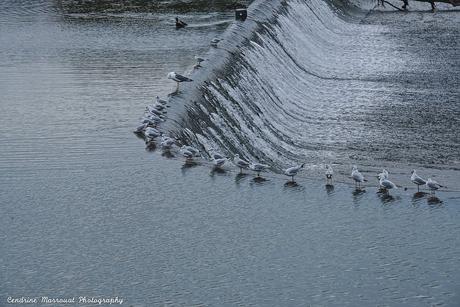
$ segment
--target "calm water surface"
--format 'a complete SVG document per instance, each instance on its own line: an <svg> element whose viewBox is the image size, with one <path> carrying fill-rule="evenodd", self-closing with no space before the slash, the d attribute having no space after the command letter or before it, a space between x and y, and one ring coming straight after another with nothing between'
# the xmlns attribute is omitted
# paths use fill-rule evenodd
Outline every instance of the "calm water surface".
<svg viewBox="0 0 460 307"><path fill-rule="evenodd" d="M401 189L388 196L377 194L375 187L358 194L351 186L338 184L332 189L325 189L323 182L302 179L297 186L285 185L285 179L272 175L264 182L255 182L252 176L240 176L233 172L214 173L207 166L185 167L183 162L145 151L143 142L133 136L131 131L144 107L157 94L165 96L172 86L164 77L169 70L185 71L193 64L193 55L206 52L208 41L226 28L222 21L230 19L232 14L194 15L190 17L192 26L186 31L176 31L171 25L171 15L128 14L98 18L83 15L63 16L50 2L28 1L4 1L0 6L0 203L0 306L6 305L6 297L34 296L67 297L89 296L125 298L124 306L249 306L372 306L376 305L405 306L458 305L460 301L459 237L460 194L450 192L438 193L436 198Z"/></svg>

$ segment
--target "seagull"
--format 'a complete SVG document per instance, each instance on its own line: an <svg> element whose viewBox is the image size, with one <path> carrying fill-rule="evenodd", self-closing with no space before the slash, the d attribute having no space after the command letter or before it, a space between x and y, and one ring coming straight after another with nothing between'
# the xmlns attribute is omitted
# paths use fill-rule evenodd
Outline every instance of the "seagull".
<svg viewBox="0 0 460 307"><path fill-rule="evenodd" d="M180 148L183 150L185 150L191 153L192 153L193 156L198 156L200 152L199 151L199 150L191 146L185 145L184 145Z"/></svg>
<svg viewBox="0 0 460 307"><path fill-rule="evenodd" d="M250 169L256 172L257 173L257 177L260 177L260 172L262 172L268 169L269 169L270 166L268 165L262 164L255 162L254 162L249 165L249 169Z"/></svg>
<svg viewBox="0 0 460 307"><path fill-rule="evenodd" d="M410 178L413 183L417 185L418 193L419 191L420 185L425 185L427 182L422 178L416 174L416 170L413 170L411 173L411 178Z"/></svg>
<svg viewBox="0 0 460 307"><path fill-rule="evenodd" d="M137 127L136 128L134 131L134 133L139 133L137 134L143 133L144 130L148 127L148 123L143 123Z"/></svg>
<svg viewBox="0 0 460 307"><path fill-rule="evenodd" d="M435 181L430 178L428 178L427 182L426 180L426 186L432 191L433 195L437 189L438 190L441 187L445 187L439 184L439 183Z"/></svg>
<svg viewBox="0 0 460 307"><path fill-rule="evenodd" d="M154 114L158 116L160 116L164 114L159 110L154 107L156 106L147 106L146 108L149 113L150 114Z"/></svg>
<svg viewBox="0 0 460 307"><path fill-rule="evenodd" d="M326 184L328 185L332 185L333 174L333 170L331 166L327 164L326 167L325 176L326 174Z"/></svg>
<svg viewBox="0 0 460 307"><path fill-rule="evenodd" d="M163 122L164 120L155 114L148 114L142 118L142 123L148 123L155 126L156 125L159 123Z"/></svg>
<svg viewBox="0 0 460 307"><path fill-rule="evenodd" d="M179 83L184 82L192 82L193 80L184 76L181 75L174 72L171 72L167 75L168 79L172 79L172 80L176 81L177 85L176 91L180 90L179 89Z"/></svg>
<svg viewBox="0 0 460 307"><path fill-rule="evenodd" d="M167 104L167 101L163 99L159 99L161 98L158 96L156 96L156 101L158 104L162 104L163 105Z"/></svg>
<svg viewBox="0 0 460 307"><path fill-rule="evenodd" d="M241 159L237 153L234 157L233 161L236 166L240 168L240 173L242 173L244 167L245 170L246 169L249 167L249 162L246 161Z"/></svg>
<svg viewBox="0 0 460 307"><path fill-rule="evenodd" d="M380 184L380 180L383 179L388 179L389 175L388 171L385 169L383 169L381 173L380 173L376 176L379 181L379 188L381 189L385 189L385 187Z"/></svg>
<svg viewBox="0 0 460 307"><path fill-rule="evenodd" d="M165 106L161 104L157 103L152 106L155 110L162 111L165 109Z"/></svg>
<svg viewBox="0 0 460 307"><path fill-rule="evenodd" d="M217 44L224 39L219 38L215 37L217 38L213 38L211 41L211 46L213 47L217 47Z"/></svg>
<svg viewBox="0 0 460 307"><path fill-rule="evenodd" d="M388 171L385 169L383 169L382 172L377 175L377 177L379 180L383 178L384 179L388 179L389 175Z"/></svg>
<svg viewBox="0 0 460 307"><path fill-rule="evenodd" d="M163 149L169 149L175 144L175 140L173 138L166 136L162 136L162 140L160 144Z"/></svg>
<svg viewBox="0 0 460 307"><path fill-rule="evenodd" d="M207 59L204 58L199 56L195 56L195 60L197 61L197 65L196 63L195 68L197 68L201 67L201 63Z"/></svg>
<svg viewBox="0 0 460 307"><path fill-rule="evenodd" d="M226 163L227 159L228 158L222 157L224 158L216 158L212 160L212 164L213 163L215 167L220 167L224 165Z"/></svg>
<svg viewBox="0 0 460 307"><path fill-rule="evenodd" d="M291 181L294 182L294 177L304 166L304 162L303 164L296 166L288 168L285 171L284 169L284 174L291 177Z"/></svg>
<svg viewBox="0 0 460 307"><path fill-rule="evenodd" d="M381 176L383 177L380 177L379 182L381 187L386 190L389 190L394 188L397 189L397 186L392 182L385 177Z"/></svg>
<svg viewBox="0 0 460 307"><path fill-rule="evenodd" d="M368 180L365 180L363 175L359 172L356 166L353 166L353 167L352 171L351 176L355 182L355 186L360 188L362 183Z"/></svg>
<svg viewBox="0 0 460 307"><path fill-rule="evenodd" d="M181 155L185 157L187 161L193 160L194 154L191 152L185 149L181 149Z"/></svg>
<svg viewBox="0 0 460 307"><path fill-rule="evenodd" d="M144 132L145 136L149 138L155 138L161 135L161 132L156 129L152 127L147 127Z"/></svg>
<svg viewBox="0 0 460 307"><path fill-rule="evenodd" d="M188 26L186 25L188 24L183 21L179 20L179 19L177 16L175 19L175 25L177 29L181 28L185 28L183 27Z"/></svg>
<svg viewBox="0 0 460 307"><path fill-rule="evenodd" d="M225 156L220 153L216 151L215 150L213 147L210 147L209 150L211 156L213 160L226 158Z"/></svg>

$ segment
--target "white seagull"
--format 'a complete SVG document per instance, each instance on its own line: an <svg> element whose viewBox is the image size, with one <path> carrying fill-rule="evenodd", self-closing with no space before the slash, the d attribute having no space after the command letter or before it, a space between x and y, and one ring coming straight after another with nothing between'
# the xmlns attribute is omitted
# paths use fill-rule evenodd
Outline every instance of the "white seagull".
<svg viewBox="0 0 460 307"><path fill-rule="evenodd" d="M364 176L360 173L356 166L353 166L351 176L355 182L355 186L360 188L362 183L368 180L365 180Z"/></svg>
<svg viewBox="0 0 460 307"><path fill-rule="evenodd" d="M435 181L430 178L428 178L427 182L426 180L426 185L432 192L434 194L436 190L437 190L442 187L445 187L439 184L439 183Z"/></svg>
<svg viewBox="0 0 460 307"><path fill-rule="evenodd" d="M195 68L197 68L201 67L201 63L205 61L206 59L202 57L198 56L195 56L195 59L197 62L195 66Z"/></svg>
<svg viewBox="0 0 460 307"><path fill-rule="evenodd" d="M389 177L389 172L385 169L383 169L382 172L377 175L377 177L379 180L383 178L384 179L388 179Z"/></svg>
<svg viewBox="0 0 460 307"><path fill-rule="evenodd" d="M242 173L244 167L245 170L246 169L249 167L249 162L246 161L240 158L238 154L237 153L234 157L233 161L236 166L240 168L240 173Z"/></svg>
<svg viewBox="0 0 460 307"><path fill-rule="evenodd" d="M160 136L161 134L162 133L158 130L152 127L147 127L144 132L145 136L152 139Z"/></svg>
<svg viewBox="0 0 460 307"><path fill-rule="evenodd" d="M187 150L182 148L180 152L181 152L182 156L186 158L187 161L193 160L194 154L191 152Z"/></svg>
<svg viewBox="0 0 460 307"><path fill-rule="evenodd" d="M136 128L134 131L134 133L143 133L144 130L148 127L148 123L143 123L137 127Z"/></svg>
<svg viewBox="0 0 460 307"><path fill-rule="evenodd" d="M386 190L395 189L397 189L397 186L392 182L385 177L383 175L379 180L380 186Z"/></svg>
<svg viewBox="0 0 460 307"><path fill-rule="evenodd" d="M218 38L213 38L211 41L211 46L213 47L217 47L218 43L224 39Z"/></svg>
<svg viewBox="0 0 460 307"><path fill-rule="evenodd" d="M291 181L294 182L294 177L304 166L304 162L303 164L296 166L288 168L284 170L284 174L291 177Z"/></svg>
<svg viewBox="0 0 460 307"><path fill-rule="evenodd" d="M176 91L180 90L179 89L179 84L182 82L192 82L193 80L184 76L181 75L174 72L170 72L167 77L169 78L167 79L171 79L175 81L176 81L177 85Z"/></svg>
<svg viewBox="0 0 460 307"><path fill-rule="evenodd" d="M220 167L222 166L226 163L227 159L228 158L222 157L224 158L216 158L212 160L213 165L216 167Z"/></svg>
<svg viewBox="0 0 460 307"><path fill-rule="evenodd" d="M270 166L268 165L263 164L255 162L254 162L249 165L249 169L256 172L257 173L257 177L260 177L260 172L262 172L269 169Z"/></svg>
<svg viewBox="0 0 460 307"><path fill-rule="evenodd" d="M160 109L159 111L155 106L147 106L146 108L149 114L152 115L152 114L158 116L162 116L163 114Z"/></svg>
<svg viewBox="0 0 460 307"><path fill-rule="evenodd" d="M418 193L421 185L425 185L426 183L426 181L422 178L416 174L416 170L414 170L411 172L411 176L410 178L413 183L417 185Z"/></svg>
<svg viewBox="0 0 460 307"><path fill-rule="evenodd" d="M158 96L156 96L156 101L158 104L162 104L163 105L167 104L167 101L163 99L159 99L161 98Z"/></svg>
<svg viewBox="0 0 460 307"><path fill-rule="evenodd" d="M331 166L327 164L326 167L325 175L326 177L326 184L328 185L332 185L333 173L334 173L332 168Z"/></svg>
<svg viewBox="0 0 460 307"><path fill-rule="evenodd" d="M175 140L173 138L166 136L162 136L162 140L160 144L163 149L169 149L175 144Z"/></svg>
<svg viewBox="0 0 460 307"><path fill-rule="evenodd" d="M185 150L191 153L192 153L193 156L199 156L199 150L194 147L186 145L184 145L180 148L183 150Z"/></svg>

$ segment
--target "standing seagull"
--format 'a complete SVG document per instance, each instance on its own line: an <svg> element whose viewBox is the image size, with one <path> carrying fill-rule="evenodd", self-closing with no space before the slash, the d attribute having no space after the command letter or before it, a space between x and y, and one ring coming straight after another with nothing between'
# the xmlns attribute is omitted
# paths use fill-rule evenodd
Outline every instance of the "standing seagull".
<svg viewBox="0 0 460 307"><path fill-rule="evenodd" d="M260 172L262 172L268 169L269 169L269 165L262 164L255 162L254 162L249 165L249 168L257 173L257 177L260 177Z"/></svg>
<svg viewBox="0 0 460 307"><path fill-rule="evenodd" d="M377 177L379 180L383 178L384 179L388 179L389 177L389 172L385 169L383 169L382 172L377 175Z"/></svg>
<svg viewBox="0 0 460 307"><path fill-rule="evenodd" d="M170 72L167 77L169 78L167 79L171 79L175 81L176 81L177 85L176 91L180 90L179 89L179 83L184 82L192 82L193 80L184 76L181 75L174 72Z"/></svg>
<svg viewBox="0 0 460 307"><path fill-rule="evenodd" d="M181 148L181 149L189 152L194 156L199 156L200 152L199 150L194 147L185 145L184 144Z"/></svg>
<svg viewBox="0 0 460 307"><path fill-rule="evenodd" d="M413 183L417 185L418 193L419 191L420 185L425 185L426 183L426 181L422 178L416 174L416 170L413 170L411 174L411 178L410 178Z"/></svg>
<svg viewBox="0 0 460 307"><path fill-rule="evenodd" d="M397 189L397 186L392 182L386 178L387 177L382 176L379 181L380 185L380 187L386 190L387 191L394 188L395 189Z"/></svg>
<svg viewBox="0 0 460 307"><path fill-rule="evenodd" d="M183 28L188 25L186 24L188 23L186 23L183 21L178 19L180 18L176 17L175 20L176 29Z"/></svg>
<svg viewBox="0 0 460 307"><path fill-rule="evenodd" d="M359 171L356 166L353 166L353 167L352 171L351 176L355 182L355 186L358 188L361 188L361 184L365 181L368 181L364 179L364 177Z"/></svg>
<svg viewBox="0 0 460 307"><path fill-rule="evenodd" d="M291 181L294 182L294 176L304 167L304 163L302 164L297 166L291 167L285 170L284 173L286 176L290 176L291 177Z"/></svg>
<svg viewBox="0 0 460 307"><path fill-rule="evenodd" d="M428 178L427 182L426 180L426 185L432 192L432 194L435 194L435 191L439 189L441 187L445 187L439 184L439 183L435 181L430 178Z"/></svg>
<svg viewBox="0 0 460 307"><path fill-rule="evenodd" d="M197 62L195 66L195 68L197 68L201 67L201 63L205 61L206 59L202 57L198 56L195 56L195 59Z"/></svg>
<svg viewBox="0 0 460 307"><path fill-rule="evenodd" d="M159 99L161 98L158 96L156 96L156 102L159 104L166 105L167 103L167 101L163 99Z"/></svg>
<svg viewBox="0 0 460 307"><path fill-rule="evenodd" d="M246 161L240 158L238 154L237 153L234 157L233 161L236 166L240 168L240 173L242 173L243 169L247 169L249 166L249 162Z"/></svg>
<svg viewBox="0 0 460 307"><path fill-rule="evenodd" d="M228 159L224 157L222 158L216 158L212 160L213 165L217 168L218 168L222 167L226 162L227 160Z"/></svg>
<svg viewBox="0 0 460 307"><path fill-rule="evenodd" d="M333 174L333 170L331 166L327 164L326 167L325 176L326 174L326 185L332 185Z"/></svg>

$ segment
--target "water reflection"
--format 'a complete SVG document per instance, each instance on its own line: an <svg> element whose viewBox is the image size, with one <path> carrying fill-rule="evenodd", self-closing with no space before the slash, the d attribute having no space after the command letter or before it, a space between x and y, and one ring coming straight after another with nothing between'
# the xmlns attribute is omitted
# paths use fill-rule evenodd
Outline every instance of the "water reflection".
<svg viewBox="0 0 460 307"><path fill-rule="evenodd" d="M269 180L263 177L259 176L257 176L250 180L250 185L252 186L256 185L258 186L262 185L267 182L269 181Z"/></svg>
<svg viewBox="0 0 460 307"><path fill-rule="evenodd" d="M303 186L298 183L294 181L288 181L284 184L283 188L284 186L283 190L288 191L286 190L294 191L298 192L303 191L305 190L304 186Z"/></svg>
<svg viewBox="0 0 460 307"><path fill-rule="evenodd" d="M364 195L365 195L366 191L366 190L359 188L355 188L352 193L353 198L353 202L356 204L360 203L361 200Z"/></svg>
<svg viewBox="0 0 460 307"><path fill-rule="evenodd" d="M328 195L329 196L333 196L334 194L334 185L330 184L326 184L325 187L326 192Z"/></svg>
<svg viewBox="0 0 460 307"><path fill-rule="evenodd" d="M382 203L383 204L388 204L394 202L397 198L388 193L377 193L378 196Z"/></svg>
<svg viewBox="0 0 460 307"><path fill-rule="evenodd" d="M154 142L146 142L146 150L149 151L155 151L156 149L156 143Z"/></svg>
<svg viewBox="0 0 460 307"><path fill-rule="evenodd" d="M217 174L225 174L227 173L226 170L219 167L216 167L216 166L212 168L210 172L210 175L213 176Z"/></svg>
<svg viewBox="0 0 460 307"><path fill-rule="evenodd" d="M163 150L161 156L168 158L175 158L175 155L169 150Z"/></svg>
<svg viewBox="0 0 460 307"><path fill-rule="evenodd" d="M249 174L245 173L238 173L235 177L235 182L237 185L245 178L249 176Z"/></svg>
<svg viewBox="0 0 460 307"><path fill-rule="evenodd" d="M199 163L194 161L185 161L185 162L181 167L181 171L184 176L186 172L192 168L193 168L199 165Z"/></svg>
<svg viewBox="0 0 460 307"><path fill-rule="evenodd" d="M437 197L433 195L432 195L427 198L427 204L431 206L438 206L442 205L443 201L441 200Z"/></svg>

